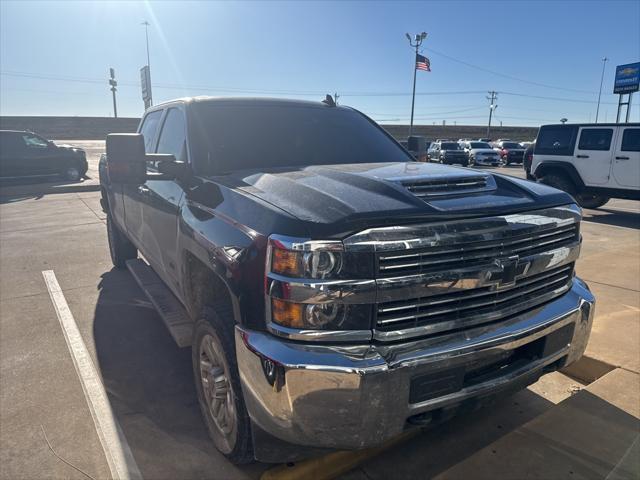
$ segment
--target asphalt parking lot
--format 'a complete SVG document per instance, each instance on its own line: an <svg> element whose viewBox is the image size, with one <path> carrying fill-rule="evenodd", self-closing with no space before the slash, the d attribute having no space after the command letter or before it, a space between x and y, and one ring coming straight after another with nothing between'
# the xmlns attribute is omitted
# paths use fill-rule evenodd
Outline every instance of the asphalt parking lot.
<svg viewBox="0 0 640 480"><path fill-rule="evenodd" d="M98 191L52 191L33 184L0 187L0 443L0 478L109 478L111 472L78 375L82 369L72 360L71 348L43 272L52 272L107 396L116 423L122 434L131 478L173 479L177 478L254 479L274 466L257 463L242 467L231 466L213 447L202 423L193 383L190 350L178 348L142 291L128 272L112 268L107 243L104 214L100 208ZM639 392L640 350L640 202L614 200L599 210L586 210L582 230L584 241L578 272L590 285L599 302L593 331L587 354L590 358L625 371L627 389ZM474 472L472 460L500 450L495 445L551 412L557 405L585 387L588 382L556 372L510 398L478 412L472 412L435 427L347 472L342 478L364 480L398 478L459 478L465 472ZM86 148L91 165L84 186L97 185L97 161L103 142L70 142ZM520 165L495 170L524 178ZM576 452L561 450L560 460L575 462ZM521 478L516 464L511 466L512 478ZM596 459L580 458L584 466ZM637 412L631 426L637 429Z"/></svg>

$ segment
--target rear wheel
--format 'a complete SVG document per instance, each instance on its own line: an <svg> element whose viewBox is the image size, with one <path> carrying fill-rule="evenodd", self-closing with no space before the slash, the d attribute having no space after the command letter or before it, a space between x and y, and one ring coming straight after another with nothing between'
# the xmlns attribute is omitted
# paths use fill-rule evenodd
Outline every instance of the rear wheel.
<svg viewBox="0 0 640 480"><path fill-rule="evenodd" d="M121 231L115 224L109 212L107 215L107 230L110 253L113 265L120 269L124 268L126 265L126 261L137 257L137 249Z"/></svg>
<svg viewBox="0 0 640 480"><path fill-rule="evenodd" d="M254 461L249 417L243 399L236 359L233 327L234 323L231 307L212 309L207 308L195 328L192 349L192 358L195 381L200 407L211 438L219 451L235 464L244 464Z"/></svg>
<svg viewBox="0 0 640 480"><path fill-rule="evenodd" d="M600 207L606 204L610 199L609 197L605 197L600 195L584 194L579 194L575 196L577 201L581 207L589 209L595 209Z"/></svg>
<svg viewBox="0 0 640 480"><path fill-rule="evenodd" d="M566 176L561 173L550 172L541 179L541 183L564 191L570 194L575 196L577 190L575 186L571 180Z"/></svg>

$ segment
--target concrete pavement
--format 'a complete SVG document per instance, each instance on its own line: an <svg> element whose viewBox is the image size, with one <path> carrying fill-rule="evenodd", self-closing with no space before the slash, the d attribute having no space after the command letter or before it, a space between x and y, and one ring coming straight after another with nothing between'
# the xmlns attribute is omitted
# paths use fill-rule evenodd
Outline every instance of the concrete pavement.
<svg viewBox="0 0 640 480"><path fill-rule="evenodd" d="M0 189L0 394L0 478L85 478L81 470L96 478L108 478L109 472L92 419L41 274L43 270L54 270L85 343L105 385L113 409L144 478L258 478L269 466L258 463L241 468L230 465L213 447L202 424L194 389L189 351L177 348L158 316L128 273L111 269L99 192L2 196L7 190ZM583 256L578 265L578 273L588 279L599 300L588 354L614 365L638 373L640 287L638 281L640 239L638 202L615 201L600 211L585 211ZM510 398L486 409L461 416L377 457L343 478L368 479L430 477L445 473L554 408L585 385L557 372ZM619 392L640 386L636 375L615 387ZM52 454L42 433L42 426L56 454L76 467L71 467ZM515 168L500 171L518 174L521 170Z"/></svg>

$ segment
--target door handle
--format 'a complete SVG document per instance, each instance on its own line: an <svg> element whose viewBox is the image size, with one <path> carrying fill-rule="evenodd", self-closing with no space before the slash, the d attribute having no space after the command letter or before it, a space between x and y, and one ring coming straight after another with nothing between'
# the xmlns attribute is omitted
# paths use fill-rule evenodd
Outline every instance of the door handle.
<svg viewBox="0 0 640 480"><path fill-rule="evenodd" d="M150 192L149 188L145 185L140 185L139 184L138 189L139 194L145 195L149 193Z"/></svg>
<svg viewBox="0 0 640 480"><path fill-rule="evenodd" d="M589 156L587 155L576 155L577 158L589 158Z"/></svg>
<svg viewBox="0 0 640 480"><path fill-rule="evenodd" d="M629 157L627 156L615 156L616 160L629 160Z"/></svg>

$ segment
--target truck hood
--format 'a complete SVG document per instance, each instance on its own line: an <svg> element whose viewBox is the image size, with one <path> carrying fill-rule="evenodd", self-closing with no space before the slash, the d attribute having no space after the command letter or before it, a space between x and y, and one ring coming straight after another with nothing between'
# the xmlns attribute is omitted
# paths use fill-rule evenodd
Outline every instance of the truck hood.
<svg viewBox="0 0 640 480"><path fill-rule="evenodd" d="M237 191L260 198L304 222L311 235L339 235L374 226L505 213L572 203L571 197L564 192L542 185L511 177L465 168L418 162L398 162L394 163L348 164L240 172L216 179Z"/></svg>

